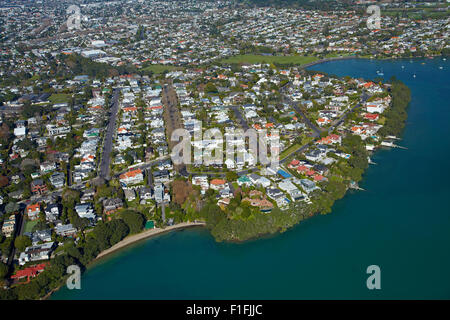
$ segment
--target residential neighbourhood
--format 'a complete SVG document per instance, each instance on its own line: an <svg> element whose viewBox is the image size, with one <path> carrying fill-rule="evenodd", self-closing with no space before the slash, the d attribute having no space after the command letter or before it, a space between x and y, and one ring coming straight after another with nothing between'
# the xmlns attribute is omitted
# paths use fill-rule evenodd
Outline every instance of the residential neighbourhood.
<svg viewBox="0 0 450 320"><path fill-rule="evenodd" d="M353 57L378 58L433 57L449 53L448 17L442 16L441 3L434 3L417 18L402 13L395 2L382 2L382 29L372 30L365 27L367 14L360 14L366 2L325 11L310 9L247 5L226 1L121 1L99 2L88 0L79 5L83 16L81 30L72 30L66 26L66 3L51 1L51 5L35 2L25 5L18 0L0 4L0 185L0 260L9 270L1 284L8 289L25 285L53 266L65 265L64 257L68 256L87 266L100 253L127 237L151 229L191 223L206 225L216 240L241 240L288 228L300 220L298 211L306 216L329 211L334 201L342 197L348 189L359 189L358 182L371 160L372 152L379 148L398 147L390 119L397 110L398 91L405 89L394 80L387 82L374 75L371 79L340 77L306 69L317 61ZM180 139L174 138L178 132L184 132L190 151L187 162L177 163ZM260 232L248 226L262 218L274 224ZM261 152L276 162L262 163ZM407 2L406 8L419 9L416 2ZM251 148L252 139L258 142L257 150Z"/></svg>

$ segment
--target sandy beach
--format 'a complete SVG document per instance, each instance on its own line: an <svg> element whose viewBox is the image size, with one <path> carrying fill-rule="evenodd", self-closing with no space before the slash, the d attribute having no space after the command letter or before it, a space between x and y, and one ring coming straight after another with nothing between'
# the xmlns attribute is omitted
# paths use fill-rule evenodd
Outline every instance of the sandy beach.
<svg viewBox="0 0 450 320"><path fill-rule="evenodd" d="M175 225L164 228L156 228L147 230L140 233L128 236L110 248L101 252L94 261L96 261L105 256L123 248L129 245L144 239L164 233L179 229L187 228L197 226L203 226L206 224L203 222L184 222Z"/></svg>

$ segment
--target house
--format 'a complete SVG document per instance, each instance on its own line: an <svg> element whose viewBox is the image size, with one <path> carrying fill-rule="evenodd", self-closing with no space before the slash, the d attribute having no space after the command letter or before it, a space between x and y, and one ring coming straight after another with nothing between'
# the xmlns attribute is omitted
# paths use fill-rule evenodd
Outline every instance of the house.
<svg viewBox="0 0 450 320"><path fill-rule="evenodd" d="M49 242L52 240L51 233L51 229L47 229L45 230L38 230L31 234L32 245L36 245L40 242Z"/></svg>
<svg viewBox="0 0 450 320"><path fill-rule="evenodd" d="M287 179L285 179L277 185L282 190L286 191L291 198L295 201L300 200L302 200L304 197L303 193L289 180Z"/></svg>
<svg viewBox="0 0 450 320"><path fill-rule="evenodd" d="M151 188L146 188L140 188L139 191L139 197L141 201L144 200L144 201L151 200L153 197L153 192Z"/></svg>
<svg viewBox="0 0 450 320"><path fill-rule="evenodd" d="M302 187L305 191L305 192L309 193L313 191L318 188L315 183L315 182L308 179L301 179L300 182Z"/></svg>
<svg viewBox="0 0 450 320"><path fill-rule="evenodd" d="M165 188L163 184L161 183L157 183L156 185L155 183L154 192L155 200L158 204L164 202L170 202L170 194L165 192Z"/></svg>
<svg viewBox="0 0 450 320"><path fill-rule="evenodd" d="M36 195L41 195L48 191L47 187L42 179L38 178L40 179L36 179L31 182L31 191Z"/></svg>
<svg viewBox="0 0 450 320"><path fill-rule="evenodd" d="M170 177L169 171L167 170L159 170L153 172L153 181L156 183L164 183L169 181Z"/></svg>
<svg viewBox="0 0 450 320"><path fill-rule="evenodd" d="M366 111L369 113L383 113L386 108L386 106L382 104L378 104L370 103L366 105Z"/></svg>
<svg viewBox="0 0 450 320"><path fill-rule="evenodd" d="M227 185L225 180L221 179L214 179L210 181L210 188L214 190L220 190L226 188Z"/></svg>
<svg viewBox="0 0 450 320"><path fill-rule="evenodd" d="M203 176L193 176L192 179L192 183L193 185L197 185L201 187L201 193L204 194L206 190L210 189L209 188L208 177L205 175L201 175Z"/></svg>
<svg viewBox="0 0 450 320"><path fill-rule="evenodd" d="M318 144L327 144L325 145L334 144L340 144L342 143L342 139L341 136L334 134L330 134L329 136L325 137L324 137L316 142Z"/></svg>
<svg viewBox="0 0 450 320"><path fill-rule="evenodd" d="M60 223L56 225L54 229L57 235L66 237L67 236L72 236L76 234L77 233L77 229L72 226L74 225L70 224L66 224L64 225Z"/></svg>
<svg viewBox="0 0 450 320"><path fill-rule="evenodd" d="M65 176L63 172L54 172L49 178L50 183L56 188L61 188L64 186L65 182Z"/></svg>
<svg viewBox="0 0 450 320"><path fill-rule="evenodd" d="M261 211L262 212L270 212L273 207L273 204L269 201L266 199L259 199L245 198L241 200L244 201L246 201L250 203L251 207L252 206L258 207Z"/></svg>
<svg viewBox="0 0 450 320"><path fill-rule="evenodd" d="M135 169L122 174L119 177L120 183L125 187L132 184L136 184L142 182L144 177L143 178L143 173L141 169Z"/></svg>
<svg viewBox="0 0 450 320"><path fill-rule="evenodd" d="M367 113L364 115L364 119L366 119L370 121L374 121L378 120L379 116L379 114Z"/></svg>
<svg viewBox="0 0 450 320"><path fill-rule="evenodd" d="M54 170L56 170L56 164L53 162L48 162L48 161L40 164L40 168L41 174L44 174L50 172Z"/></svg>
<svg viewBox="0 0 450 320"><path fill-rule="evenodd" d="M16 127L14 130L14 135L19 138L25 137L26 133L26 127Z"/></svg>
<svg viewBox="0 0 450 320"><path fill-rule="evenodd" d="M110 198L112 199L107 199L103 200L103 213L107 215L111 214L115 212L123 207L123 203L121 199L119 198Z"/></svg>
<svg viewBox="0 0 450 320"><path fill-rule="evenodd" d="M247 186L251 186L252 184L252 183L249 178L249 177L245 176L247 175L244 175L240 176L237 180L237 184L240 186L244 185Z"/></svg>
<svg viewBox="0 0 450 320"><path fill-rule="evenodd" d="M84 204L79 204L75 206L75 210L79 217L82 218L95 219L96 217L92 204L88 203Z"/></svg>
<svg viewBox="0 0 450 320"><path fill-rule="evenodd" d="M39 218L40 210L40 204L38 203L34 204L31 204L26 207L26 211L27 215L30 220L37 220L35 219Z"/></svg>
<svg viewBox="0 0 450 320"><path fill-rule="evenodd" d="M4 221L2 228L2 232L5 237L11 237L14 232L15 228L16 221L16 217L13 213L13 215L10 215L9 218Z"/></svg>
<svg viewBox="0 0 450 320"><path fill-rule="evenodd" d="M54 203L47 205L47 207L45 209L46 221L51 222L53 222L57 220L60 214L60 210L58 204Z"/></svg>
<svg viewBox="0 0 450 320"><path fill-rule="evenodd" d="M17 270L15 274L11 276L11 279L21 279L26 277L28 283L30 280L30 278L34 278L35 277L45 269L48 265L47 263L41 263L43 264L39 264L31 266L21 270Z"/></svg>
<svg viewBox="0 0 450 320"><path fill-rule="evenodd" d="M317 161L321 159L323 155L321 151L319 150L313 150L305 154L306 159L312 161Z"/></svg>
<svg viewBox="0 0 450 320"><path fill-rule="evenodd" d="M56 245L55 241L42 244L28 247L27 247L24 252L21 253L19 257L19 265L23 265L31 261L46 260L50 259L51 252L52 252Z"/></svg>
<svg viewBox="0 0 450 320"><path fill-rule="evenodd" d="M285 198L285 195L280 189L276 188L268 188L270 189L266 189L266 193L268 197L276 201L280 198Z"/></svg>
<svg viewBox="0 0 450 320"><path fill-rule="evenodd" d="M262 179L260 178L262 177L257 174L252 173L248 175L248 177L250 181L253 185L257 185L258 184L260 179Z"/></svg>

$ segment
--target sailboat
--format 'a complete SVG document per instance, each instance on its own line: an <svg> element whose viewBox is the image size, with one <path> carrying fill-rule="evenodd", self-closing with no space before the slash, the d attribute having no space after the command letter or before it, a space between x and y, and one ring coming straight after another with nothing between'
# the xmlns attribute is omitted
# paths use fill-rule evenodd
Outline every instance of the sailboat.
<svg viewBox="0 0 450 320"><path fill-rule="evenodd" d="M414 74L413 77L416 78L416 74Z"/></svg>

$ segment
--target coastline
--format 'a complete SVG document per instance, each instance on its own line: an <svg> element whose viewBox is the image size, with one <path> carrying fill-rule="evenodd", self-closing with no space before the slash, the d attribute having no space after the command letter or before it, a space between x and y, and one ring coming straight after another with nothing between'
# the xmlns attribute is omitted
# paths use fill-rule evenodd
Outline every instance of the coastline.
<svg viewBox="0 0 450 320"><path fill-rule="evenodd" d="M373 152L371 153L373 154L377 153L380 151L376 149L375 150L377 151ZM391 149L390 148L386 148L386 149L387 150ZM385 148L379 148L381 149L385 149ZM401 135L402 139L403 141L403 138ZM348 193L345 194L348 195ZM365 181L365 178L364 179Z"/></svg>
<svg viewBox="0 0 450 320"><path fill-rule="evenodd" d="M137 234L130 235L125 238L113 246L99 253L95 259L90 262L87 268L91 267L103 258L128 246L151 237L163 234L175 230L199 226L205 226L206 222L185 222L164 228L156 228L143 231ZM279 229L275 232L271 233L261 233L251 238L242 240L233 239L226 242L241 243L254 240L257 240L264 236L271 237L284 232L299 224L300 220L293 225L283 229ZM301 66L302 69L327 62L338 60L364 59L373 60L378 60L370 58L354 56L347 56L343 57L335 57L318 60ZM49 299L52 294L61 288L61 286L52 290L41 299L44 300ZM409 58L389 58L394 60L403 59L411 59ZM348 194L349 188L347 187L344 197ZM309 218L314 216L319 213L314 213L309 216ZM426 57L413 57L422 59ZM370 153L372 156L376 151ZM402 140L401 135L399 140Z"/></svg>
<svg viewBox="0 0 450 320"><path fill-rule="evenodd" d="M183 222L178 224L164 228L155 228L151 229L135 234L128 236L117 243L113 246L99 253L95 259L88 264L87 269L100 260L113 253L125 248L130 245L149 238L176 230L195 227L201 227L207 224L203 222ZM59 286L53 289L44 296L39 300L48 300L52 294L59 290L63 286Z"/></svg>
<svg viewBox="0 0 450 320"><path fill-rule="evenodd" d="M158 235L169 232L174 230L188 228L198 226L203 226L207 225L203 222L183 222L178 224L164 228L155 228L143 231L137 234L134 234L126 237L122 240L111 247L101 252L90 264L96 262L102 258L130 245L145 239Z"/></svg>
<svg viewBox="0 0 450 320"><path fill-rule="evenodd" d="M439 55L427 56L404 57L384 57L382 58L370 57L354 55L344 56L332 57L319 59L315 61L304 64L299 66L300 69L306 69L315 65L333 61L345 60L358 59L365 59L374 61L377 60L383 61L390 60L403 60L418 59L433 58L440 57L444 57L444 55L440 54Z"/></svg>

